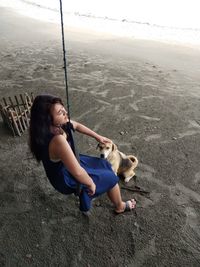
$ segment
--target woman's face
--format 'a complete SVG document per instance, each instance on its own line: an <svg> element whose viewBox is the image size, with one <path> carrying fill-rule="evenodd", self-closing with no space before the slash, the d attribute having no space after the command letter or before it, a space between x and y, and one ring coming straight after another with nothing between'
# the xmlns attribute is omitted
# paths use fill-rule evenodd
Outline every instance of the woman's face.
<svg viewBox="0 0 200 267"><path fill-rule="evenodd" d="M58 103L57 103L53 105L52 106L50 110L51 114L51 115L53 119L53 125L56 126L62 125L67 123L68 121L68 117L67 112L62 104Z"/></svg>

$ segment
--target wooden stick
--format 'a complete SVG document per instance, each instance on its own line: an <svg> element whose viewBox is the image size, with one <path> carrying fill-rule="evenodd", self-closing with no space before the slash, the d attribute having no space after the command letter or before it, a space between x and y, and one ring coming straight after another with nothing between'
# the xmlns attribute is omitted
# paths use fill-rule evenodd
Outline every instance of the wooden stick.
<svg viewBox="0 0 200 267"><path fill-rule="evenodd" d="M26 96L25 97L25 101L27 110L29 110L30 109L28 103Z"/></svg>
<svg viewBox="0 0 200 267"><path fill-rule="evenodd" d="M33 104L34 99L34 95L31 91L31 100Z"/></svg>
<svg viewBox="0 0 200 267"><path fill-rule="evenodd" d="M24 132L29 126L29 117L30 111L34 98L33 93L30 94L26 93L25 94L21 94L17 96L15 95L12 99L11 97L3 98L2 97L2 102L0 102L0 112L2 116L3 121L12 131L14 135L18 135L21 136L22 132Z"/></svg>
<svg viewBox="0 0 200 267"><path fill-rule="evenodd" d="M29 126L29 122L27 114L26 105L22 95L21 93L20 96L22 103L24 107L24 115L26 120L25 120L27 128Z"/></svg>
<svg viewBox="0 0 200 267"><path fill-rule="evenodd" d="M7 98L10 100L10 104L14 110L14 105L12 100L11 97Z"/></svg>
<svg viewBox="0 0 200 267"><path fill-rule="evenodd" d="M21 120L25 130L26 128L27 130L27 127L24 120L21 108L17 97L16 95L15 98L19 111L21 115L22 116L19 116ZM22 128L22 130L23 130L23 129Z"/></svg>
<svg viewBox="0 0 200 267"><path fill-rule="evenodd" d="M146 194L150 194L150 192L145 190L143 190L138 187L133 188L125 187L122 186L121 189L123 189L134 192L142 193Z"/></svg>
<svg viewBox="0 0 200 267"><path fill-rule="evenodd" d="M23 95L21 93L20 96L22 103L25 109L25 106L26 108L25 103L23 97Z"/></svg>
<svg viewBox="0 0 200 267"><path fill-rule="evenodd" d="M21 134L15 119L12 112L10 113L11 115L12 120L14 127L14 129L16 130L15 134L17 132L18 135L21 136Z"/></svg>
<svg viewBox="0 0 200 267"><path fill-rule="evenodd" d="M20 130L21 130L22 133L24 130L22 126L20 118L21 116L20 117L16 109L14 109L16 113L17 119L16 124L18 122Z"/></svg>
<svg viewBox="0 0 200 267"><path fill-rule="evenodd" d="M8 105L5 98L3 98L3 101L6 107Z"/></svg>

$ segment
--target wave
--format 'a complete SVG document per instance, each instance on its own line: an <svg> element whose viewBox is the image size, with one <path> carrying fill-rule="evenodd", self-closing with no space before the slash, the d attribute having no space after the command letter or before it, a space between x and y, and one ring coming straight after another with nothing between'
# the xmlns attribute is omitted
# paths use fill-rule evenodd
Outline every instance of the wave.
<svg viewBox="0 0 200 267"><path fill-rule="evenodd" d="M66 1L62 0L63 6L64 7L63 12L64 13L71 15L96 19L108 20L113 21L123 22L146 25L163 28L175 29L188 30L200 30L200 28L196 27L187 27L169 26L157 23L152 23L148 21L139 21L130 19L130 16L128 15L123 16L123 15L119 18L117 18L116 13L112 15L112 11L110 12L105 12L107 11L104 12L110 14L108 15L98 15L99 12L95 12L94 8L90 9L93 11L88 12L84 10L85 11L79 11L79 7L70 6L70 7L66 6L65 5ZM59 12L59 0L55 1L56 0L43 0L43 4L41 4L41 0L21 0L21 2L40 8L56 12ZM125 4L125 2L121 0L122 3ZM67 10L71 9L71 11L67 11ZM86 3L87 5L87 1L85 1Z"/></svg>
<svg viewBox="0 0 200 267"><path fill-rule="evenodd" d="M43 5L42 6L41 1L33 1L25 0L21 0L21 2L22 2L31 6L31 5L36 7L45 9L58 12L59 10L59 8L49 6L49 4L52 2L48 1L50 2L45 5Z"/></svg>
<svg viewBox="0 0 200 267"><path fill-rule="evenodd" d="M103 10L103 8L101 10L94 6L95 1L89 0L73 0L69 5L69 1L62 0L64 18L69 26L77 26L81 28L85 28L103 32L111 33L115 35L136 38L149 39L165 41L172 41L182 43L200 44L200 30L199 28L171 26L164 25L147 20L145 18L141 19L141 15L137 15L140 20L136 20L132 18L133 14L125 10L119 14L114 10L112 8ZM59 0L8 0L1 0L5 5L9 5L14 8L23 10L25 15L29 15L35 18L53 22L56 23L60 23L59 13L60 9ZM125 5L125 2L130 0L118 0L118 3ZM105 7L106 1L100 0L104 5L100 7ZM106 2L109 3L115 4L112 0Z"/></svg>

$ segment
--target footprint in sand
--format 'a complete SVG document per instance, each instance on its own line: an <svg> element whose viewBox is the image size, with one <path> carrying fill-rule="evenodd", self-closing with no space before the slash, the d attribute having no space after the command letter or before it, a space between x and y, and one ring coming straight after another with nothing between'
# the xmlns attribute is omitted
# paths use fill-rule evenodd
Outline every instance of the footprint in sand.
<svg viewBox="0 0 200 267"><path fill-rule="evenodd" d="M148 181L159 186L164 189L169 190L170 188L170 186L166 184L161 180L155 178L154 175L156 173L156 169L155 171L151 166L145 164L139 163L139 167L140 167L137 172L138 176L139 177Z"/></svg>
<svg viewBox="0 0 200 267"><path fill-rule="evenodd" d="M198 134L200 134L200 131L196 130L189 130L183 133L179 133L178 136L180 138L187 137L185 136L190 136Z"/></svg>
<svg viewBox="0 0 200 267"><path fill-rule="evenodd" d="M122 149L119 147L125 147L130 148L131 147L131 143L129 142L124 142L116 141L117 144L120 149ZM129 152L129 154L130 154L130 153Z"/></svg>
<svg viewBox="0 0 200 267"><path fill-rule="evenodd" d="M164 99L164 97L163 96L155 95L150 95L148 96L143 96L142 99L152 99L153 98Z"/></svg>
<svg viewBox="0 0 200 267"><path fill-rule="evenodd" d="M159 202L162 196L162 194L160 193L154 192L156 191L151 191L150 196L150 198L146 198L145 196L137 196L137 198L139 201L138 207L145 208L150 207L154 205Z"/></svg>
<svg viewBox="0 0 200 267"><path fill-rule="evenodd" d="M151 121L160 121L160 118L153 117L142 115L138 115L138 117L140 117L146 120Z"/></svg>
<svg viewBox="0 0 200 267"><path fill-rule="evenodd" d="M170 193L170 198L176 202L178 206L181 206L188 205L188 202L189 204L192 199L192 201L200 203L200 194L199 194L196 192L187 187L186 187L182 184L178 183L177 182L175 186L168 186ZM198 174L198 180L199 178L199 172Z"/></svg>
<svg viewBox="0 0 200 267"><path fill-rule="evenodd" d="M198 222L199 222L198 218L198 214L197 213L193 207L186 207L185 209L186 221L186 225L188 225L195 230L197 234L199 237L200 239L200 228L198 226Z"/></svg>
<svg viewBox="0 0 200 267"><path fill-rule="evenodd" d="M106 98L109 92L108 88L107 90L103 90L99 92L94 91L90 91L91 94L96 96L100 96Z"/></svg>
<svg viewBox="0 0 200 267"><path fill-rule="evenodd" d="M138 177L143 178L148 181L158 185L164 188L167 188L168 190L168 185L164 184L161 180L155 178L152 176L156 173L155 169L148 165L147 164L139 163L139 168L137 172L138 176Z"/></svg>
<svg viewBox="0 0 200 267"><path fill-rule="evenodd" d="M130 267L135 266L140 267L138 266L143 266L146 261L147 263L147 259L153 257L151 256L156 256L157 252L156 251L156 239L154 236L146 245L141 251L141 249L137 249L137 246L135 250L134 258L128 266ZM135 237L133 233L133 240L135 240Z"/></svg>
<svg viewBox="0 0 200 267"><path fill-rule="evenodd" d="M183 185L179 183L176 183L176 187L177 189L188 197L192 199L193 201L198 202L200 203L200 194L199 194L192 190L187 187L186 187Z"/></svg>
<svg viewBox="0 0 200 267"><path fill-rule="evenodd" d="M139 111L139 107L137 106L137 102L138 103L142 102L142 100L139 100L132 103L129 103L129 105L133 110L138 111Z"/></svg>
<svg viewBox="0 0 200 267"><path fill-rule="evenodd" d="M200 129L200 123L198 123L198 122L193 120L189 120L189 123L188 128L196 128Z"/></svg>
<svg viewBox="0 0 200 267"><path fill-rule="evenodd" d="M171 199L179 206L183 206L188 204L189 202L189 198L190 200L189 196L186 195L178 189L177 188L176 186L171 186L170 188L169 186L170 195L170 199Z"/></svg>
<svg viewBox="0 0 200 267"><path fill-rule="evenodd" d="M96 101L100 103L101 104L108 106L111 106L112 104L103 100L97 99Z"/></svg>
<svg viewBox="0 0 200 267"><path fill-rule="evenodd" d="M133 95L125 95L127 96L115 97L111 98L111 100L118 100L116 101L122 100L128 98L129 99L133 97Z"/></svg>
<svg viewBox="0 0 200 267"><path fill-rule="evenodd" d="M51 238L51 237L53 233L49 226L48 225L43 219L41 222L42 232L40 236L40 243L39 241L41 248L44 248L48 246L49 244L50 246Z"/></svg>
<svg viewBox="0 0 200 267"><path fill-rule="evenodd" d="M154 98L163 99L163 97L158 95L157 96L151 95L147 96L143 96L142 99L136 101L132 103L129 103L129 105L133 110L138 111L139 111L139 106L138 108L137 104L146 100L147 98L147 100L150 99Z"/></svg>
<svg viewBox="0 0 200 267"><path fill-rule="evenodd" d="M74 91L86 93L87 92L87 88L80 87L78 88L72 88L69 90Z"/></svg>
<svg viewBox="0 0 200 267"><path fill-rule="evenodd" d="M114 113L117 114L118 114L118 113L120 110L120 105L118 104L117 103L114 107Z"/></svg>
<svg viewBox="0 0 200 267"><path fill-rule="evenodd" d="M100 122L96 124L95 125L93 129L94 131L98 132L99 130L100 128L101 130L102 122Z"/></svg>
<svg viewBox="0 0 200 267"><path fill-rule="evenodd" d="M194 184L200 184L200 172L199 172L195 174Z"/></svg>
<svg viewBox="0 0 200 267"><path fill-rule="evenodd" d="M105 112L106 108L107 107L103 106L97 110L96 113L96 114Z"/></svg>
<svg viewBox="0 0 200 267"><path fill-rule="evenodd" d="M150 135L145 138L145 141L149 142L148 141L156 140L161 138L161 134L152 134L154 135Z"/></svg>
<svg viewBox="0 0 200 267"><path fill-rule="evenodd" d="M29 198L29 194L28 191L26 192L20 193L16 193L15 191L15 195L12 193L7 193L7 196L3 206L1 207L0 208L0 213L3 214L20 214L25 213L30 211L32 207L31 208L31 203Z"/></svg>
<svg viewBox="0 0 200 267"><path fill-rule="evenodd" d="M77 121L82 119L83 118L87 115L93 112L96 112L98 109L98 107L94 108L93 108L89 110L84 113L83 113L79 116L75 118Z"/></svg>
<svg viewBox="0 0 200 267"><path fill-rule="evenodd" d="M199 219L197 213L193 207L186 207L185 211L186 219L184 227L182 229L182 233L181 238L182 242L186 244L189 250L191 251L195 258L200 259L200 249L199 245L200 241L200 234Z"/></svg>
<svg viewBox="0 0 200 267"><path fill-rule="evenodd" d="M153 167L152 167L149 165L142 163L140 163L140 165L141 169L142 169L152 175L152 173L155 173L156 172Z"/></svg>

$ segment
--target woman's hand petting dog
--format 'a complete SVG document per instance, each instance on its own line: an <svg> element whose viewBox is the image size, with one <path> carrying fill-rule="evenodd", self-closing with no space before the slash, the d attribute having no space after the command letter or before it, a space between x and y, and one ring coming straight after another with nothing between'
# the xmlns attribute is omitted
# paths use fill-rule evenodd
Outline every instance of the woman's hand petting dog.
<svg viewBox="0 0 200 267"><path fill-rule="evenodd" d="M97 141L97 142L105 144L108 143L112 143L112 139L111 141L109 138L99 135L95 138Z"/></svg>

